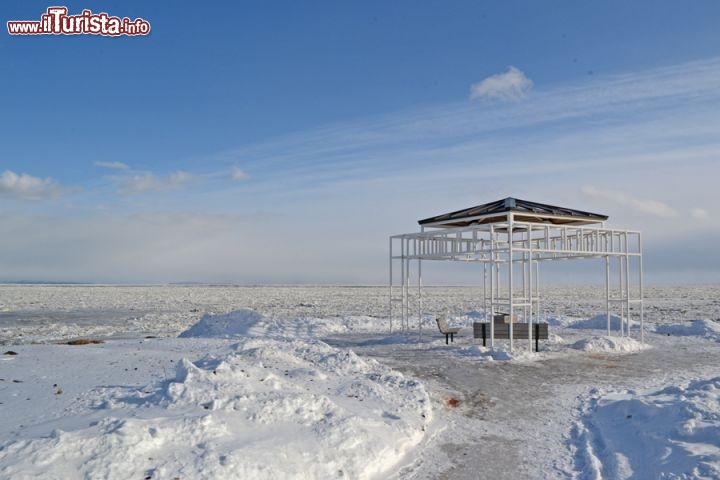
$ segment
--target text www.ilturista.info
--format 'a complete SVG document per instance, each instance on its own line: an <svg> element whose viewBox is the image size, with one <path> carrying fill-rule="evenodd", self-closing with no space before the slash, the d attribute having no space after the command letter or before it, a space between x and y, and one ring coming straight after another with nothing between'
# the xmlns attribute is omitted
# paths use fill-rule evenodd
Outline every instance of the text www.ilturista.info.
<svg viewBox="0 0 720 480"><path fill-rule="evenodd" d="M59 35L92 34L97 35L114 36L129 35L127 36L146 35L150 32L150 23L139 17L132 21L128 18L121 18L103 13L95 14L87 9L78 15L67 15L67 7L49 7L46 13L42 15L40 21L7 21L8 32L12 35L46 35L50 34Z"/></svg>

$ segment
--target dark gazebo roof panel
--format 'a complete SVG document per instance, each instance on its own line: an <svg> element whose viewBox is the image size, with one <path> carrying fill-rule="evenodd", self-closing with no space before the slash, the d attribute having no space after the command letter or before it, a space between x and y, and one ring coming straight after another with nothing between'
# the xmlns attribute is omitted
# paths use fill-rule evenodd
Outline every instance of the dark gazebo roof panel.
<svg viewBox="0 0 720 480"><path fill-rule="evenodd" d="M609 219L606 215L599 214L550 205L522 200L509 197L497 201L420 220L418 223L425 226L454 227L468 226L472 224L485 224L506 221L508 212L513 212L515 220L530 222L547 223L563 225L599 223Z"/></svg>

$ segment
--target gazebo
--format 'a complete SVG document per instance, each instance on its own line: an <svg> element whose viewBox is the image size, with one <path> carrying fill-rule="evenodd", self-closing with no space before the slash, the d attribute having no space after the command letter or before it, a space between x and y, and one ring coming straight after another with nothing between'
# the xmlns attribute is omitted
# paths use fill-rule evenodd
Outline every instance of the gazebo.
<svg viewBox="0 0 720 480"><path fill-rule="evenodd" d="M605 224L608 217L604 215L512 198L497 201L419 220L420 232L392 235L389 240L390 278L389 322L391 332L399 322L400 331L409 331L413 312L417 319L418 334L422 335L423 304L422 261L458 261L482 264L483 302L486 318L494 319L497 314L509 315L509 349L513 350L513 324L515 320L531 324L539 322L540 296L540 262L597 258L604 259L605 301L608 336L611 332L610 312L618 312L620 317L619 336L629 336L631 305L639 316L640 340L643 341L643 287L642 240L640 231L607 228ZM495 347L494 322L490 321L490 346ZM533 345L532 328L527 328L530 351ZM417 287L416 301L411 301L411 292ZM414 263L417 275L410 275Z"/></svg>

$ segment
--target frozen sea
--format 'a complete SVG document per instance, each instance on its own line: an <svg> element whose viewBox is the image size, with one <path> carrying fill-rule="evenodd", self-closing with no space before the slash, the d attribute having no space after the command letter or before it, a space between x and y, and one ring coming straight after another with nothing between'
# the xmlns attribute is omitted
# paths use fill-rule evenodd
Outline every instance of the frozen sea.
<svg viewBox="0 0 720 480"><path fill-rule="evenodd" d="M298 318L344 319L357 316L377 318L380 330L388 323L389 295L388 286L248 286L214 285L0 285L0 343L19 343L60 339L81 336L132 336L136 335L175 336L196 322L206 313L225 313L242 308L252 308L268 318L288 321ZM720 285L651 286L645 289L645 320L654 323L673 323L699 319L720 320ZM604 311L603 286L546 287L541 294L543 315L550 316L590 317ZM455 286L451 287L423 287L423 311L429 315L444 314L453 317L484 309L482 287ZM418 294L412 290L413 299Z"/></svg>

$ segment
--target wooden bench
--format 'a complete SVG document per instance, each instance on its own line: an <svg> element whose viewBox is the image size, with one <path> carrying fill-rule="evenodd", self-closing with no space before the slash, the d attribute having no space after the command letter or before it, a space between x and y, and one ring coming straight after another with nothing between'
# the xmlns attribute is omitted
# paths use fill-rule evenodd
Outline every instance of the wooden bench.
<svg viewBox="0 0 720 480"><path fill-rule="evenodd" d="M449 344L448 339L454 343L454 334L458 333L461 328L452 328L448 326L447 318L443 316L444 317L437 317L436 320L439 329L441 333L445 334L446 344Z"/></svg>
<svg viewBox="0 0 720 480"><path fill-rule="evenodd" d="M532 334L535 341L535 352L539 351L539 340L548 340L548 323L532 323L533 330ZM486 339L490 337L490 322L477 322L473 324L473 334L474 338L483 338L483 346L486 346ZM494 325L494 339L510 339L510 324L496 322ZM529 331L527 323L513 323L513 339L529 339Z"/></svg>

